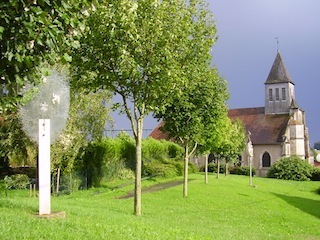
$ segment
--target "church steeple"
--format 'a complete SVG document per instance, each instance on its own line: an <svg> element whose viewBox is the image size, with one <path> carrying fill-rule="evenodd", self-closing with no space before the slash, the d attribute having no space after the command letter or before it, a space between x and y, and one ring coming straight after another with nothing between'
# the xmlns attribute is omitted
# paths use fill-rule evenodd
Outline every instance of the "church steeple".
<svg viewBox="0 0 320 240"><path fill-rule="evenodd" d="M295 98L294 84L283 62L281 55L278 51L269 74L265 83L265 114L289 114L290 108L291 103Z"/></svg>
<svg viewBox="0 0 320 240"><path fill-rule="evenodd" d="M271 69L265 84L282 83L290 82L293 84L294 84L284 64L281 56L279 52L277 52L276 57L274 61Z"/></svg>

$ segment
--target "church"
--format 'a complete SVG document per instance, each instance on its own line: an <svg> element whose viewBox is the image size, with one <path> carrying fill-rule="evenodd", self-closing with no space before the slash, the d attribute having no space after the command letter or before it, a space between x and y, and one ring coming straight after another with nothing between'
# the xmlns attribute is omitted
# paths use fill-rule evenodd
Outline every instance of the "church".
<svg viewBox="0 0 320 240"><path fill-rule="evenodd" d="M229 110L228 115L230 119L240 119L244 124L247 131L249 132L253 147L253 165L258 176L266 176L270 166L276 162L280 157L287 156L296 155L312 164L314 159L310 157L310 151L308 129L306 126L306 114L299 106L295 98L295 85L290 76L286 68L279 52L278 51L269 74L265 82L265 107L234 109ZM245 151L241 157L243 165L248 165L248 157Z"/></svg>
<svg viewBox="0 0 320 240"><path fill-rule="evenodd" d="M253 147L253 166L256 170L258 176L265 176L270 168L280 157L286 156L296 155L312 164L314 159L310 157L310 152L308 130L306 126L306 119L305 112L299 106L295 98L295 85L290 76L283 62L281 55L278 51L269 74L265 83L265 106L252 108L230 109L228 115L231 120L239 119L243 122L246 129L250 135ZM158 127L149 136L158 139L166 138L167 134L161 132ZM239 160L242 165L248 165L248 156L245 150ZM198 158L196 162L201 165L202 159Z"/></svg>

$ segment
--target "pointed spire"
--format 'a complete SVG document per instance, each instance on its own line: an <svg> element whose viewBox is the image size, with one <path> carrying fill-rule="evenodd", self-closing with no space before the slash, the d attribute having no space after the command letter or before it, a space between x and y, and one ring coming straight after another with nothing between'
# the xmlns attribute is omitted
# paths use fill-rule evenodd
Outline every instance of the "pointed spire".
<svg viewBox="0 0 320 240"><path fill-rule="evenodd" d="M266 84L290 82L293 84L294 84L283 62L280 54L279 51L278 51L272 67L269 74L267 79L265 83Z"/></svg>

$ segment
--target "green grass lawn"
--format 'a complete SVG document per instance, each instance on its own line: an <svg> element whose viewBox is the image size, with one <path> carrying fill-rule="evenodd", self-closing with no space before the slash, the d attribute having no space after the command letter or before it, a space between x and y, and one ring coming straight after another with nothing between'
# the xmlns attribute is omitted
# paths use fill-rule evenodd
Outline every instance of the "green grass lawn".
<svg viewBox="0 0 320 240"><path fill-rule="evenodd" d="M52 211L66 211L66 219L41 219L34 216L38 209L38 198L30 197L28 190L10 190L7 197L0 196L0 239L122 239L247 239L320 239L320 196L314 192L320 186L320 182L299 182L260 178L254 178L254 187L249 187L249 177L229 175L226 179L223 175L219 180L213 175L209 175L209 184L204 184L204 176L200 174L192 174L190 178L188 193L188 198L182 198L182 185L160 191L143 194L142 199L142 206L143 216L137 217L133 215L133 199L117 199L133 189L133 185L111 191L110 188L93 189L85 191L79 191L72 194L52 198ZM166 180L160 179L142 182L146 187ZM120 183L112 183L108 186L114 186Z"/></svg>

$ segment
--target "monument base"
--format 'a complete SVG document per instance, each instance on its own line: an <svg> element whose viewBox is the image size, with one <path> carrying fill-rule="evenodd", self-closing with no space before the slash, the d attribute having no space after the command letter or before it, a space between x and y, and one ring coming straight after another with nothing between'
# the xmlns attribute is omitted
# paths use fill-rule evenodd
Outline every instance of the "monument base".
<svg viewBox="0 0 320 240"><path fill-rule="evenodd" d="M65 219L66 217L66 212L62 211L64 212L53 212L50 214L43 214L41 215L38 213L34 215L39 218L53 219L57 218L61 219Z"/></svg>

